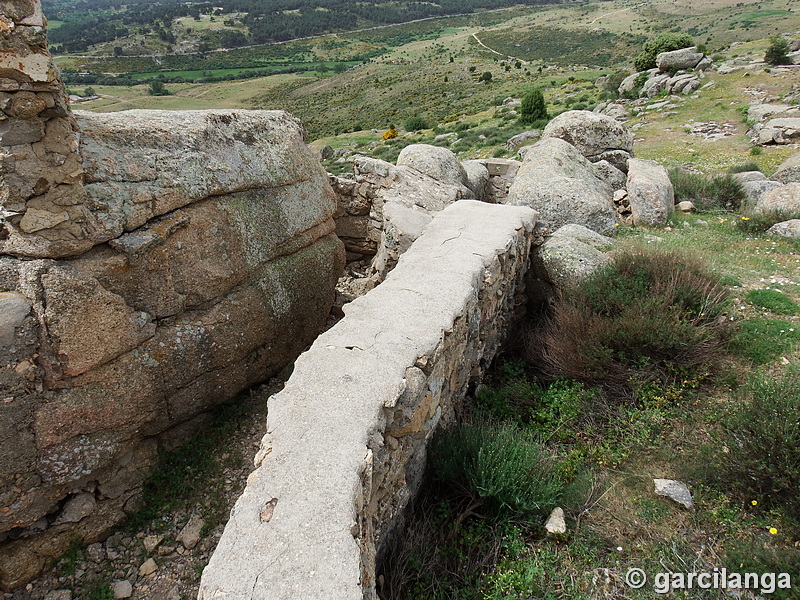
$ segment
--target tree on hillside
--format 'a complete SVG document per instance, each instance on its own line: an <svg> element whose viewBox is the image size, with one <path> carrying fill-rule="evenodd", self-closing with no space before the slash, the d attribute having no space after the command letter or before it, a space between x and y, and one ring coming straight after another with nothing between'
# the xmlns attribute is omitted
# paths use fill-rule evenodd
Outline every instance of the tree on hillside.
<svg viewBox="0 0 800 600"><path fill-rule="evenodd" d="M791 60L787 56L790 50L788 43L783 37L776 36L770 39L770 45L765 54L764 59L767 64L772 65L791 64Z"/></svg>
<svg viewBox="0 0 800 600"><path fill-rule="evenodd" d="M154 80L149 84L148 94L154 96L162 96L171 95L171 92L169 92L162 81L158 80Z"/></svg>
<svg viewBox="0 0 800 600"><path fill-rule="evenodd" d="M694 44L693 38L688 34L666 33L660 35L656 38L645 43L641 52L634 60L634 65L637 71L644 71L656 67L656 58L658 54L693 46Z"/></svg>
<svg viewBox="0 0 800 600"><path fill-rule="evenodd" d="M545 99L540 89L532 89L522 98L519 111L520 115L520 120L524 123L532 123L538 120L547 119L548 117Z"/></svg>
<svg viewBox="0 0 800 600"><path fill-rule="evenodd" d="M492 73L488 71L486 71L480 76L479 81L483 81L487 83L488 85L492 80Z"/></svg>

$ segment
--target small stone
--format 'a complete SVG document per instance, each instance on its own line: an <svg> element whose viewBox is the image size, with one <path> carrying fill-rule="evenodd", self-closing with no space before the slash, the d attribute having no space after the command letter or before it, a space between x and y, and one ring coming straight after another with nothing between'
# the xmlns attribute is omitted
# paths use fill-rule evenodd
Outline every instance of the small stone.
<svg viewBox="0 0 800 600"><path fill-rule="evenodd" d="M695 210L695 206L693 202L689 201L680 201L676 206L677 209L685 212L689 212Z"/></svg>
<svg viewBox="0 0 800 600"><path fill-rule="evenodd" d="M164 538L163 536L149 535L151 536L147 536L143 539L143 543L145 550L149 553L151 553L160 545Z"/></svg>
<svg viewBox="0 0 800 600"><path fill-rule="evenodd" d="M61 590L54 590L49 592L44 598L44 600L72 600L72 590L63 589Z"/></svg>
<svg viewBox="0 0 800 600"><path fill-rule="evenodd" d="M75 496L66 503L60 515L55 520L54 525L60 525L66 523L76 523L88 516L96 509L96 501L94 495L89 493L82 493Z"/></svg>
<svg viewBox="0 0 800 600"><path fill-rule="evenodd" d="M171 554L176 551L176 546L166 546L162 545L157 547L157 554L160 556L166 556Z"/></svg>
<svg viewBox="0 0 800 600"><path fill-rule="evenodd" d="M189 550L193 549L201 539L200 533L204 525L204 521L199 517L193 514L190 519L181 531L177 537L176 540Z"/></svg>
<svg viewBox="0 0 800 600"><path fill-rule="evenodd" d="M556 507L551 513L545 525L545 528L549 535L563 535L567 533L567 529L564 512L562 508Z"/></svg>
<svg viewBox="0 0 800 600"><path fill-rule="evenodd" d="M133 587L130 581L125 580L113 582L112 591L115 599L122 599L131 598L133 591Z"/></svg>
<svg viewBox="0 0 800 600"><path fill-rule="evenodd" d="M679 504L683 506L687 509L692 510L694 506L690 491L684 483L678 481L666 479L657 479L653 479L656 494L667 497Z"/></svg>
<svg viewBox="0 0 800 600"><path fill-rule="evenodd" d="M150 558L139 567L139 576L147 576L153 574L158 568L158 566L154 559Z"/></svg>

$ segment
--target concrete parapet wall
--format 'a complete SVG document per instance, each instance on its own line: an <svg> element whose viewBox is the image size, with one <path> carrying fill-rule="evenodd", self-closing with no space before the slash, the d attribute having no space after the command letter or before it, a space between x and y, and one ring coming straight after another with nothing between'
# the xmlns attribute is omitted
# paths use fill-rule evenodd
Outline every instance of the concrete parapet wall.
<svg viewBox="0 0 800 600"><path fill-rule="evenodd" d="M462 199L437 215L380 286L345 307L346 317L319 338L299 359L284 390L270 399L267 430L246 489L237 502L218 547L204 573L198 597L203 600L375 599L375 559L419 486L425 462L426 443L439 425L450 421L470 382L478 380L493 358L521 295L522 281L533 239L536 213L530 208L492 205Z"/></svg>

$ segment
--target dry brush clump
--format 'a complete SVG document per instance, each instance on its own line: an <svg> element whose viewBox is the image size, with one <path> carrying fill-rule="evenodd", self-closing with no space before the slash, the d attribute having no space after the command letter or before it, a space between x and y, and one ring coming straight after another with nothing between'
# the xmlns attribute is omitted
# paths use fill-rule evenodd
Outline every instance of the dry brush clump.
<svg viewBox="0 0 800 600"><path fill-rule="evenodd" d="M671 385L679 384L680 380L706 372L718 362L723 355L728 329L724 313L728 298L725 287L695 259L676 252L632 250L619 253L612 264L560 296L541 331L528 341L528 357L549 376L572 379L591 385L598 385L613 397L632 397L640 387L656 382Z"/></svg>

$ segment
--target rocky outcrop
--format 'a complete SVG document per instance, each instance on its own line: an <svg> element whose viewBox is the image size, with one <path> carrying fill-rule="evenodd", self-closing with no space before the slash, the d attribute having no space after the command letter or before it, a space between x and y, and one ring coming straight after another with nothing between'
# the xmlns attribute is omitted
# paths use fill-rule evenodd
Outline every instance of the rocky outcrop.
<svg viewBox="0 0 800 600"><path fill-rule="evenodd" d="M631 210L633 223L652 227L664 225L670 215L674 210L674 192L667 169L657 162L652 160L632 159L628 162L629 168L626 187L627 193L627 200Z"/></svg>
<svg viewBox="0 0 800 600"><path fill-rule="evenodd" d="M625 174L607 161L602 160L591 164L593 169L598 178L605 182L615 191L625 188L627 179Z"/></svg>
<svg viewBox="0 0 800 600"><path fill-rule="evenodd" d="M589 111L573 110L561 114L548 123L542 135L542 139L557 138L566 141L578 149L582 155L592 162L606 160L621 171L627 172L627 161L633 154L633 134L627 127L610 117Z"/></svg>
<svg viewBox="0 0 800 600"><path fill-rule="evenodd" d="M613 235L616 224L616 216L612 201L613 191L609 185L597 177L592 165L573 145L555 137L546 137L529 150L504 202L508 204L530 206L540 213L540 226L551 233L567 223L577 223L604 235Z"/></svg>
<svg viewBox="0 0 800 600"><path fill-rule="evenodd" d="M506 146L507 151L513 153L518 151L520 147L536 141L541 138L542 132L538 130L532 130L517 134L508 139Z"/></svg>
<svg viewBox="0 0 800 600"><path fill-rule="evenodd" d="M93 542L124 516L156 456L157 443L205 411L280 370L314 338L326 321L344 259L341 244L334 234L334 198L323 169L306 147L301 123L282 112L217 110L185 112L135 111L99 115L79 114L84 221L72 220L71 204L60 207L84 234L65 241L56 227L32 228L24 224L52 218L55 209L38 201L12 223L8 242L53 255L28 261L6 255L0 259L0 301L8 310L0 325L2 341L0 439L11 440L0 452L0 552L0 588L21 586L74 538ZM64 259L64 249L81 254Z"/></svg>
<svg viewBox="0 0 800 600"><path fill-rule="evenodd" d="M297 361L285 389L270 398L267 430L243 495L238 499L216 550L202 576L198 599L232 598L239 600L316 598L330 600L374 600L377 596L376 559L385 552L393 531L403 524L404 510L419 489L424 471L427 444L439 428L454 421L454 413L471 382L478 381L500 345L520 298L534 232L535 212L527 208L491 205L465 199L442 210L382 284L345 307L345 317L323 335Z"/></svg>
<svg viewBox="0 0 800 600"><path fill-rule="evenodd" d="M772 176L772 179L776 180L782 183L800 183L800 152L796 152L781 164Z"/></svg>
<svg viewBox="0 0 800 600"><path fill-rule="evenodd" d="M752 127L749 133L754 142L760 145L773 144L781 145L795 143L800 141L800 117L784 117L771 119L762 124L757 124Z"/></svg>

